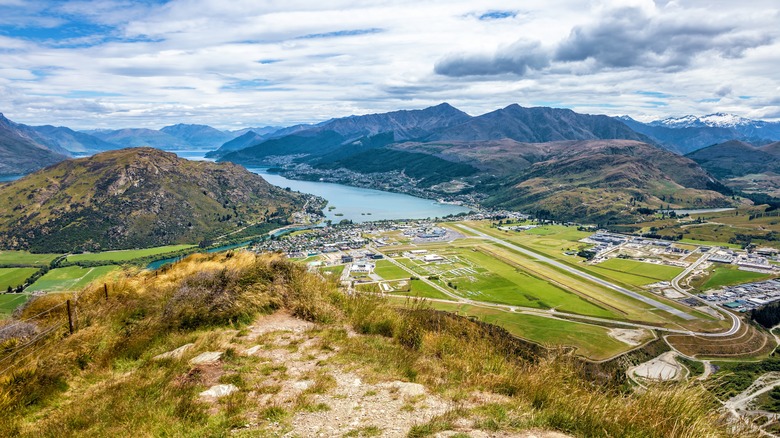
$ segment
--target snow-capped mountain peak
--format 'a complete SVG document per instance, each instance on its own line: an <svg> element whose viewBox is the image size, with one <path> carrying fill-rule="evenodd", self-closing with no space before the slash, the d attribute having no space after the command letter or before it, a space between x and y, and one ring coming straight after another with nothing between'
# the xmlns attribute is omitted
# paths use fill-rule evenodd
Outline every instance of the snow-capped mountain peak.
<svg viewBox="0 0 780 438"><path fill-rule="evenodd" d="M731 114L719 113L715 113L700 118L699 120L706 125L712 127L732 127L749 125L758 123L755 121Z"/></svg>
<svg viewBox="0 0 780 438"><path fill-rule="evenodd" d="M731 114L721 113L715 113L700 117L692 115L688 115L680 117L667 118L659 121L652 122L651 125L672 128L703 127L732 128L741 126L756 125L762 123L761 121L755 121Z"/></svg>

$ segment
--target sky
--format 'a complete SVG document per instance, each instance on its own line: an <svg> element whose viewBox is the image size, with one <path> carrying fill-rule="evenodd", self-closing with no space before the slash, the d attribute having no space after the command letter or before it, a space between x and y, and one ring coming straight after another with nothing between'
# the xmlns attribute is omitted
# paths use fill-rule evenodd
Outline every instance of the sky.
<svg viewBox="0 0 780 438"><path fill-rule="evenodd" d="M415 0L407 1L373 0L272 0L70 1L0 0L0 112L13 121L34 125L53 124L77 129L139 127L157 128L176 123L204 123L222 129L315 122L343 116L420 108L447 102L474 116L510 105L563 107L590 114L628 115L643 121L690 114L700 115L723 112L756 119L780 120L780 3L776 0L654 0L534 0L510 1Z"/></svg>

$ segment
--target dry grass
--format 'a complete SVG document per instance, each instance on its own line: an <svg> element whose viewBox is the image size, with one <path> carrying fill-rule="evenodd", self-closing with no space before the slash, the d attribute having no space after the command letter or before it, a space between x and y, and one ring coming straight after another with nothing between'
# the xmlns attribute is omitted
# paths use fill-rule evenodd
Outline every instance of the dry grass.
<svg viewBox="0 0 780 438"><path fill-rule="evenodd" d="M248 394L259 396L280 392L273 379L285 370L267 369L270 365L234 353L242 345L245 325L259 315L283 308L300 318L319 323L320 349L334 352L329 364L358 371L368 380L381 381L397 379L420 383L458 404L475 392L499 394L508 400L493 407L455 410L447 417L416 428L409 434L420 437L445 428L451 419L467 415L496 430L520 430L538 426L582 436L693 437L733 436L731 428L723 423L712 398L697 386L655 386L640 394L627 394L585 381L575 359L554 354L530 360L522 357L510 339L460 317L445 317L426 308L423 302L412 300L401 311L375 295L346 296L337 291L336 283L306 272L305 268L274 255L258 256L242 253L232 255L193 256L167 269L155 272L128 272L109 285L109 301L104 299L102 286L86 289L75 297L78 332L59 340L0 380L0 435L43 436L84 436L129 435L202 436L225 435L254 418L260 425L286 421L295 410L328 410L307 398L332 390L333 379L324 374L313 375L315 383L305 395L290 406L257 406ZM243 390L209 406L198 399L199 390L218 382L234 384ZM203 351L225 351L219 366L189 366L186 360ZM182 360L152 360L153 356L191 342L195 344ZM65 298L55 296L33 301L20 315L31 315ZM346 324L360 335L347 335Z"/></svg>

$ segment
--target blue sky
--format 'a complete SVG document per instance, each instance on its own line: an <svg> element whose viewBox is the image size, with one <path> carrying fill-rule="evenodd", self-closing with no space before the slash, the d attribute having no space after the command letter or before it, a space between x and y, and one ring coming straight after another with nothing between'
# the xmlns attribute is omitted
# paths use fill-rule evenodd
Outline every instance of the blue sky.
<svg viewBox="0 0 780 438"><path fill-rule="evenodd" d="M720 0L526 0L522 1L410 0L256 1L252 0L88 1L0 0L0 111L13 120L30 124L55 124L77 128L158 127L174 123L203 123L222 128L293 124L349 115L426 107L446 101L474 115L515 103L526 106L550 104L590 113L631 116L643 120L690 114L727 112L750 118L780 119L780 25L780 4L774 0L739 2Z"/></svg>

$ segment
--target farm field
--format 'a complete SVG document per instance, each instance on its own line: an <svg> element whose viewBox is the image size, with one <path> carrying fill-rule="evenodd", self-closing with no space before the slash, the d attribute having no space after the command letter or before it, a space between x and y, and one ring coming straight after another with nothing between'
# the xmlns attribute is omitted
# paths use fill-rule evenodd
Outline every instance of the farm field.
<svg viewBox="0 0 780 438"><path fill-rule="evenodd" d="M61 254L34 254L27 251L0 251L0 265L17 265L40 266L47 266L56 258Z"/></svg>
<svg viewBox="0 0 780 438"><path fill-rule="evenodd" d="M485 322L501 326L514 335L547 346L569 346L575 348L577 354L596 360L603 360L624 352L633 347L609 336L609 329L598 326L514 312L510 312L464 304L432 302L431 306L436 309L449 311L470 316L474 316Z"/></svg>
<svg viewBox="0 0 780 438"><path fill-rule="evenodd" d="M94 253L86 253L67 256L67 261L71 262L90 261L99 261L122 262L144 257L151 256L173 252L194 247L194 245L169 245L144 249L110 251Z"/></svg>
<svg viewBox="0 0 780 438"><path fill-rule="evenodd" d="M72 267L58 268L48 272L34 283L26 289L31 292L37 291L52 292L69 291L80 290L95 280L121 268L114 266L102 266L90 268L84 268L77 266L70 266Z"/></svg>
<svg viewBox="0 0 780 438"><path fill-rule="evenodd" d="M0 292L5 292L9 286L13 288L23 284L25 280L39 270L36 268L0 268Z"/></svg>
<svg viewBox="0 0 780 438"><path fill-rule="evenodd" d="M17 307L25 302L29 298L28 294L23 293L21 294L0 294L0 319L3 319L9 316Z"/></svg>

